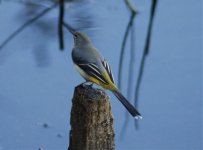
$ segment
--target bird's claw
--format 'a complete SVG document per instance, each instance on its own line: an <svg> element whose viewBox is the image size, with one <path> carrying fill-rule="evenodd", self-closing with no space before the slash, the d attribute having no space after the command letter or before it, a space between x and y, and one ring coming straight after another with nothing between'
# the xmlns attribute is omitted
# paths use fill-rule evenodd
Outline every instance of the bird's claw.
<svg viewBox="0 0 203 150"><path fill-rule="evenodd" d="M87 81L82 83L78 86L84 86L82 87L88 86L92 88L92 87L94 83L91 82L92 83L88 85L88 84L85 83L90 83Z"/></svg>

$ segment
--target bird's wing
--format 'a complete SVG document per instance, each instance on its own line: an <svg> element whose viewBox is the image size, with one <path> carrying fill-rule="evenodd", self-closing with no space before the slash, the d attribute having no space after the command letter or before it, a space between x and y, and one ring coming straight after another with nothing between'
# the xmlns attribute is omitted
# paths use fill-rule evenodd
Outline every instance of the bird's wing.
<svg viewBox="0 0 203 150"><path fill-rule="evenodd" d="M103 76L99 68L96 64L88 62L84 60L80 59L73 59L74 63L87 74L90 76L94 77L95 78L104 84L108 85L109 84L108 82Z"/></svg>
<svg viewBox="0 0 203 150"><path fill-rule="evenodd" d="M106 70L113 84L114 83L115 83L112 71L108 63L104 58L102 61L102 64Z"/></svg>

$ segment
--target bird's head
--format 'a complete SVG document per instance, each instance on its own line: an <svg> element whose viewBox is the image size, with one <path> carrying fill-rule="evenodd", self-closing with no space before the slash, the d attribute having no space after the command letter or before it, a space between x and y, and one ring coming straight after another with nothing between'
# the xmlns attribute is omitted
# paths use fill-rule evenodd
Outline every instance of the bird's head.
<svg viewBox="0 0 203 150"><path fill-rule="evenodd" d="M89 38L85 33L76 31L74 32L72 32L74 40L75 45L79 46L82 45L80 46L91 43L90 39Z"/></svg>
<svg viewBox="0 0 203 150"><path fill-rule="evenodd" d="M88 44L92 43L91 42L87 35L85 33L77 31L68 24L64 22L63 24L69 31L73 36L74 40L75 46L82 46Z"/></svg>

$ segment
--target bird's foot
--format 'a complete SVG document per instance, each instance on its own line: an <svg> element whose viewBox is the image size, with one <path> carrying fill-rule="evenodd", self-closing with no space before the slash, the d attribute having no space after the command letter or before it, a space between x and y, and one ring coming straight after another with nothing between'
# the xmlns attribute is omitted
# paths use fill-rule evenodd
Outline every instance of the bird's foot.
<svg viewBox="0 0 203 150"><path fill-rule="evenodd" d="M88 86L93 87L94 83L92 83Z"/></svg>
<svg viewBox="0 0 203 150"><path fill-rule="evenodd" d="M87 81L82 83L78 86L84 86L82 87L88 86L92 88L92 87L94 83ZM92 84L87 84L87 83L91 83Z"/></svg>

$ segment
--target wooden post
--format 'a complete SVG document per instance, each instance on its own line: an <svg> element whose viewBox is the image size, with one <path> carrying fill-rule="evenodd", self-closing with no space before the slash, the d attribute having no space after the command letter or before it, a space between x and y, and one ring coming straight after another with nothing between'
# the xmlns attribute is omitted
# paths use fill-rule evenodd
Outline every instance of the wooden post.
<svg viewBox="0 0 203 150"><path fill-rule="evenodd" d="M97 89L91 87L86 85L79 85L79 86L75 88L74 96L72 100L72 106L70 124L71 124L70 137L69 147L68 150L115 150L114 136L113 119L109 98L105 93L104 91Z"/></svg>

